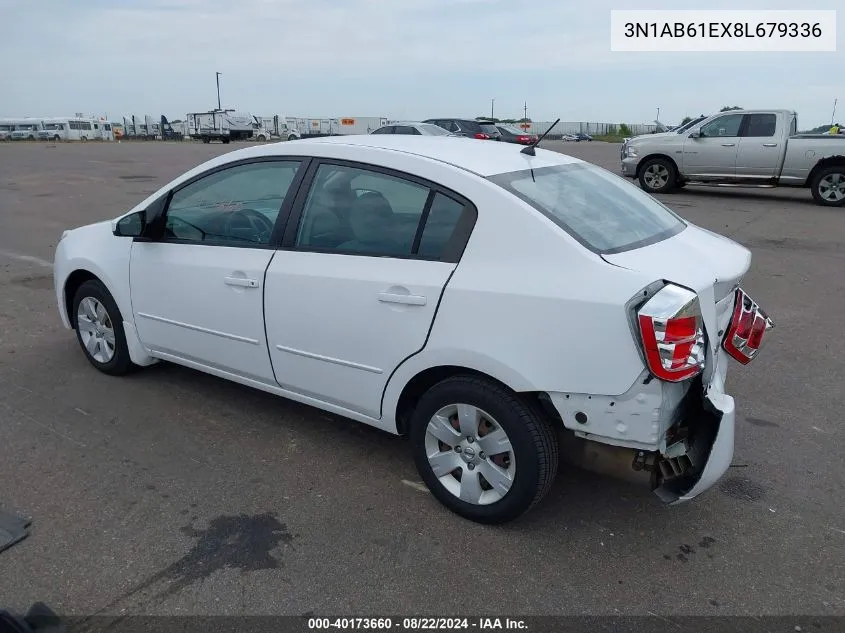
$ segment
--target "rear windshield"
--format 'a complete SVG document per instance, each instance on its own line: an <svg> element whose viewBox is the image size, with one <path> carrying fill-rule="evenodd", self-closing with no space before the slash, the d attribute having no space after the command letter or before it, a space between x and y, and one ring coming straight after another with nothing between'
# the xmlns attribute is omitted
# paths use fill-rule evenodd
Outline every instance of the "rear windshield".
<svg viewBox="0 0 845 633"><path fill-rule="evenodd" d="M686 225L680 218L640 188L605 170L587 163L576 163L501 174L489 177L490 180L537 209L589 249L604 254L616 253L637 248L663 240L683 230Z"/></svg>
<svg viewBox="0 0 845 633"><path fill-rule="evenodd" d="M422 130L426 132L430 135L450 135L451 133L443 128L439 126L432 124L426 123L422 123L417 126Z"/></svg>
<svg viewBox="0 0 845 633"><path fill-rule="evenodd" d="M495 125L482 123L480 126L481 129L484 133L496 135L500 133Z"/></svg>

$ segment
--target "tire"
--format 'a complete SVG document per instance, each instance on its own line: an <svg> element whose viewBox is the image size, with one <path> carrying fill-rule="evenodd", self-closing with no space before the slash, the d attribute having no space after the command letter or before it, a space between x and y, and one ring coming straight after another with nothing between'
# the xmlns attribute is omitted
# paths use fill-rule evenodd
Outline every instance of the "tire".
<svg viewBox="0 0 845 633"><path fill-rule="evenodd" d="M410 420L409 435L415 462L419 473L433 495L450 510L467 519L484 524L501 524L517 518L538 503L548 492L556 476L559 459L559 449L555 430L538 410L504 387L488 379L471 376L456 376L436 384L421 397ZM501 431L509 443L509 452L486 456L482 449L493 445L484 443L483 437L493 432L501 438ZM472 432L465 426L460 431L453 428L458 425L457 404L464 413L476 412L468 417L470 427L477 430L477 436L469 440L464 432ZM478 476L495 478L502 488L498 490ZM439 463L440 472L436 475L429 454ZM441 436L454 444L440 441ZM466 493L467 500L459 498ZM438 413L441 424L436 423Z"/></svg>
<svg viewBox="0 0 845 633"><path fill-rule="evenodd" d="M89 139L85 136L82 136L80 139L81 142L87 142L88 140Z"/></svg>
<svg viewBox="0 0 845 633"><path fill-rule="evenodd" d="M78 341L88 361L96 368L104 373L115 376L124 375L139 368L131 360L124 330L122 316L111 294L99 280L90 280L83 283L77 290L73 298L71 318L75 329ZM80 310L89 316L86 320L90 327L80 327ZM113 341L113 345L108 344L109 325ZM95 343L90 342L91 335L95 337Z"/></svg>
<svg viewBox="0 0 845 633"><path fill-rule="evenodd" d="M297 138L294 134L289 135L289 136L287 140L290 141L296 140Z"/></svg>
<svg viewBox="0 0 845 633"><path fill-rule="evenodd" d="M823 206L834 207L845 206L845 164L838 164L823 168L816 173L811 182L811 193L816 203Z"/></svg>
<svg viewBox="0 0 845 633"><path fill-rule="evenodd" d="M61 139L61 137L57 135L53 138L54 143L55 142L59 142Z"/></svg>
<svg viewBox="0 0 845 633"><path fill-rule="evenodd" d="M258 141L262 143L266 141L266 136L262 135L259 135L257 139Z"/></svg>
<svg viewBox="0 0 845 633"><path fill-rule="evenodd" d="M230 138L226 138L222 139L223 144L229 144L231 140Z"/></svg>
<svg viewBox="0 0 845 633"><path fill-rule="evenodd" d="M677 171L674 164L670 160L660 157L649 159L641 166L638 177L641 188L649 193L655 193L659 194L671 192L675 187L677 179Z"/></svg>

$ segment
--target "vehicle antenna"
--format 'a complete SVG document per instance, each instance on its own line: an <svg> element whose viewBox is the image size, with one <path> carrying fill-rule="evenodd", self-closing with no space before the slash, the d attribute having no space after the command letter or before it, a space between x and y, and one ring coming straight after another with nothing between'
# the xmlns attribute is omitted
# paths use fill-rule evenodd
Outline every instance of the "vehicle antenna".
<svg viewBox="0 0 845 633"><path fill-rule="evenodd" d="M521 153L532 156L535 156L535 148L555 126L561 120L558 118L534 143L522 149Z"/></svg>

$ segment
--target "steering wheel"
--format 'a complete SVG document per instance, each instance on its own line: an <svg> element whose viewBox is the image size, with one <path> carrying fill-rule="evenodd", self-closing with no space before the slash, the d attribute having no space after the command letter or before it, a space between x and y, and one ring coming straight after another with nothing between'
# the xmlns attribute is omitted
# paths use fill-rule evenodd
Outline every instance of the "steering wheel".
<svg viewBox="0 0 845 633"><path fill-rule="evenodd" d="M256 242L264 243L269 241L275 225L263 214L251 208L244 208L230 212L227 217L224 229L226 235L233 238L236 237L235 231L243 231L245 227L243 228L232 226L237 218L243 218L255 234Z"/></svg>

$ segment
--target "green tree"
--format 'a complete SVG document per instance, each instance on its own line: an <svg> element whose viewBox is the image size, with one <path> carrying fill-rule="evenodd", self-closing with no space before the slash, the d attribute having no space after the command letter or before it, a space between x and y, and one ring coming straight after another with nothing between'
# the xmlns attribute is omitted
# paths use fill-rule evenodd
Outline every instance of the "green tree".
<svg viewBox="0 0 845 633"><path fill-rule="evenodd" d="M627 124L623 123L619 125L619 134L623 136L633 136L632 132L630 128Z"/></svg>
<svg viewBox="0 0 845 633"><path fill-rule="evenodd" d="M721 112L736 110L740 110L744 109L738 106L725 106L720 109L720 113Z"/></svg>
<svg viewBox="0 0 845 633"><path fill-rule="evenodd" d="M692 119L692 118L688 116L683 118L680 125L682 126L685 125L691 121Z"/></svg>

